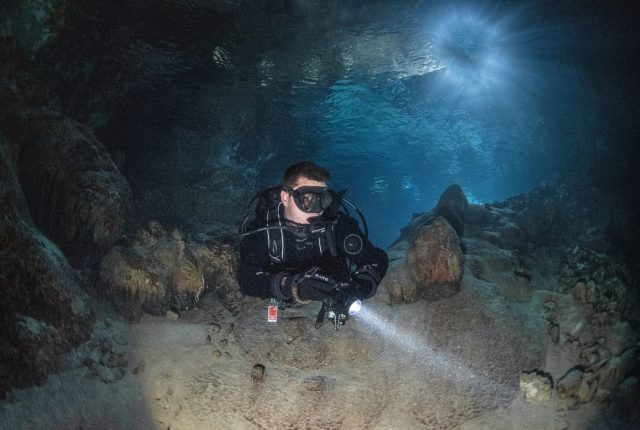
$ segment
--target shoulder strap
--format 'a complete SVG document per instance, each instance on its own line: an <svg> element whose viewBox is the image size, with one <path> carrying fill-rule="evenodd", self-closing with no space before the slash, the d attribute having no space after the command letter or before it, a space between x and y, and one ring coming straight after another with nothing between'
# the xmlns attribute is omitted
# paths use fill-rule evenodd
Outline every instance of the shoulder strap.
<svg viewBox="0 0 640 430"><path fill-rule="evenodd" d="M285 259L284 232L284 228L274 229L274 230L267 228L266 231L268 252L273 263L283 263ZM268 227L275 226L284 227L285 222L283 217L281 214L281 209L282 203L280 202L275 208L268 210L266 214L266 226Z"/></svg>

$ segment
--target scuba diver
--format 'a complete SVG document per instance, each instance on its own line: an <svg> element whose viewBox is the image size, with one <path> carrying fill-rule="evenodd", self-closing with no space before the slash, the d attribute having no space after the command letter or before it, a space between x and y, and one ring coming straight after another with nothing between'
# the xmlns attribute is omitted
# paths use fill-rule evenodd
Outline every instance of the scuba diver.
<svg viewBox="0 0 640 430"><path fill-rule="evenodd" d="M322 301L323 305L316 321L316 327L320 326L325 315L337 326L344 323L349 314L358 309L362 300L373 297L380 282L387 270L388 258L386 253L372 244L367 237L366 223L359 210L339 193L328 190L327 185L330 175L328 171L310 161L304 161L289 166L284 172L283 185L265 190L251 201L258 200L254 219L250 221L248 212L240 228L241 237L238 275L240 290L244 295L262 298L271 298L286 306ZM349 215L345 202L351 205L359 214L363 223L365 235L361 230L357 221Z"/></svg>

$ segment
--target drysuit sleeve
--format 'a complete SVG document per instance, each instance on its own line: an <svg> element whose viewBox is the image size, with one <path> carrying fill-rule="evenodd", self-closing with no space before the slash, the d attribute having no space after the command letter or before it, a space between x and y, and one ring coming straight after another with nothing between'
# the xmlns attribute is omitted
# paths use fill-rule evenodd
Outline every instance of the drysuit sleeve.
<svg viewBox="0 0 640 430"><path fill-rule="evenodd" d="M352 218L346 215L339 218L339 221L336 226L336 245L339 251L349 259L356 267L352 277L352 285L358 284L364 287L362 298L372 297L385 274L388 266L388 257L385 251L373 245L369 240L361 231L356 221Z"/></svg>
<svg viewBox="0 0 640 430"><path fill-rule="evenodd" d="M264 298L272 297L271 288L271 276L269 271L270 265L270 260L266 244L266 236L262 233L256 233L242 237L240 244L240 255L238 267L238 279L240 290L243 295Z"/></svg>

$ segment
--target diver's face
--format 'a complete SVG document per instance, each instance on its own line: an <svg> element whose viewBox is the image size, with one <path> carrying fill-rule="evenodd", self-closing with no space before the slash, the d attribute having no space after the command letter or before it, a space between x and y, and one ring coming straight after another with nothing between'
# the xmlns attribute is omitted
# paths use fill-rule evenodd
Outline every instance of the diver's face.
<svg viewBox="0 0 640 430"><path fill-rule="evenodd" d="M288 192L283 190L280 195L284 208L285 217L289 220L301 224L309 224L309 219L321 215L323 211L317 212L315 213L302 211L296 204L292 195ZM313 180L301 176L292 188L295 190L301 187L326 187L326 183Z"/></svg>

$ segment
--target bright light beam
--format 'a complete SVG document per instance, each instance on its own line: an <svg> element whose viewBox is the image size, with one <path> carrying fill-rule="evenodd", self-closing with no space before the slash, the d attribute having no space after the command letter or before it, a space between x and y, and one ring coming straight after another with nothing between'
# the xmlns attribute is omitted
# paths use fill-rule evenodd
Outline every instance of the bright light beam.
<svg viewBox="0 0 640 430"><path fill-rule="evenodd" d="M502 394L508 394L514 391L514 387L509 387L492 379L488 375L479 374L461 363L461 362L451 355L437 350L425 343L420 341L418 336L413 335L405 329L382 318L367 307L363 307L356 318L375 329L390 342L403 351L417 353L422 360L433 367L438 373L446 376L457 385L467 385L471 387L490 387L494 390L498 390Z"/></svg>

